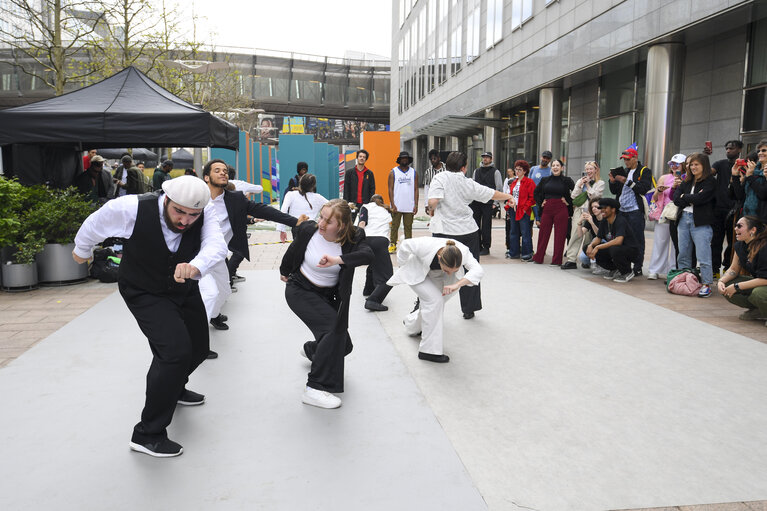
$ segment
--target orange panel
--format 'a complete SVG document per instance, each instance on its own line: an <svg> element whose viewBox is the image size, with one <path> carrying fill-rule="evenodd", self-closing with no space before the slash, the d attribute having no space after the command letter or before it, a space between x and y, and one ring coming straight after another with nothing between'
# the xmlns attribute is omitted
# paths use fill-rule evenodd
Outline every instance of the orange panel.
<svg viewBox="0 0 767 511"><path fill-rule="evenodd" d="M373 171L376 183L376 193L380 194L388 204L388 177L389 173L393 167L397 166L396 159L400 151L400 132L366 131L361 134L361 147L369 152L370 156L366 164L369 169Z"/></svg>

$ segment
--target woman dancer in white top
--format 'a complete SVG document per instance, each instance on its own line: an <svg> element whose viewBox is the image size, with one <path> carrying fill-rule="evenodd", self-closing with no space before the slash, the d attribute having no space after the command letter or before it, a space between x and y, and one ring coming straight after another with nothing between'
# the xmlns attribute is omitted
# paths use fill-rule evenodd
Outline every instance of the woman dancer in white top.
<svg viewBox="0 0 767 511"><path fill-rule="evenodd" d="M422 334L418 357L422 360L444 363L449 361L449 357L443 353L443 326L444 304L458 290L464 286L473 286L478 285L483 275L483 269L465 245L452 239L421 237L404 240L398 249L397 254L399 268L392 278L388 281L388 285L408 284L419 297L419 308L409 315L404 322L407 333L411 335Z"/></svg>
<svg viewBox="0 0 767 511"><path fill-rule="evenodd" d="M358 226L364 229L367 241L373 252L375 259L367 268L365 285L363 291L363 295L368 297L365 303L365 308L372 311L385 311L389 308L382 303L392 288L385 283L394 274L388 247L390 242L389 233L392 216L389 209L385 206L382 195L376 194L371 197L371 202L361 207Z"/></svg>
<svg viewBox="0 0 767 511"><path fill-rule="evenodd" d="M307 173L302 176L299 181L299 189L287 193L281 207L281 211L297 218L305 214L311 220L316 220L320 210L329 200L316 192L316 177L312 174ZM283 242L287 241L287 226L281 224L277 224L277 230L280 231L280 241ZM294 240L296 236L296 229L291 227L291 233Z"/></svg>

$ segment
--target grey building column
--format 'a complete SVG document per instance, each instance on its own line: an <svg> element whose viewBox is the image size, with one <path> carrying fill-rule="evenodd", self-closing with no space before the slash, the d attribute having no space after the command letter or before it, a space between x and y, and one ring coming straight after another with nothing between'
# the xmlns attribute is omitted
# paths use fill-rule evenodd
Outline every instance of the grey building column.
<svg viewBox="0 0 767 511"><path fill-rule="evenodd" d="M651 46L648 50L645 105L644 148L640 147L639 152L642 163L652 169L656 179L662 174L667 162L672 155L679 152L682 108L682 89L685 49L684 43L667 43Z"/></svg>
<svg viewBox="0 0 767 511"><path fill-rule="evenodd" d="M411 148L410 153L413 158L413 161L411 165L418 172L422 167L422 161L420 156L421 150L421 142L418 137L411 139Z"/></svg>
<svg viewBox="0 0 767 511"><path fill-rule="evenodd" d="M494 164L496 167L500 157L499 151L501 146L500 141L500 130L494 127L485 126L483 130L484 146L484 151L488 151L492 153L494 158ZM500 107L494 107L485 109L485 118L492 119L500 119Z"/></svg>
<svg viewBox="0 0 767 511"><path fill-rule="evenodd" d="M538 155L546 150L550 150L553 154L555 158L561 157L561 133L562 111L561 88L542 88L539 93L539 114L538 137Z"/></svg>
<svg viewBox="0 0 767 511"><path fill-rule="evenodd" d="M427 152L433 149L440 149L436 146L438 145L437 141L437 137L433 136L428 136L427 139L427 143L426 141L427 146L426 148Z"/></svg>
<svg viewBox="0 0 767 511"><path fill-rule="evenodd" d="M448 139L448 150L452 152L461 150L459 148L459 138L454 136L447 137Z"/></svg>

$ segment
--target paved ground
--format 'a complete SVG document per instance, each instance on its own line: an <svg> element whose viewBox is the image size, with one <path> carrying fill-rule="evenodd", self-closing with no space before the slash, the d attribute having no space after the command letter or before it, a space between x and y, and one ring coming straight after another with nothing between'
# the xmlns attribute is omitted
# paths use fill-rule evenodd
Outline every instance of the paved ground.
<svg viewBox="0 0 767 511"><path fill-rule="evenodd" d="M233 509L510 509L631 509L746 510L767 509L767 482L762 465L767 452L766 327L737 320L738 309L716 294L706 300L668 295L662 283L639 279L619 285L586 273L503 260L502 228L497 230L483 285L484 310L472 321L461 320L457 299L448 304L446 349L453 359L444 367L416 360L417 344L401 332L401 317L412 306L413 292L400 286L390 294L390 312L371 314L362 309L361 278L355 282L358 307L351 316L356 348L348 361L344 407L330 412L300 406L299 395L306 368L296 352L307 333L282 301L275 270L285 248L272 230L253 230L252 260L241 267L248 279L227 305L232 331L212 333L212 342L222 357L202 365L191 387L208 393L209 402L198 409L180 409L171 431L187 448L182 458L161 462L127 452L127 436L141 406L143 379L149 353L113 285L94 283L15 294L0 292L0 408L9 419L0 423L0 509L108 509L227 506ZM619 336L606 328L622 324Z"/></svg>

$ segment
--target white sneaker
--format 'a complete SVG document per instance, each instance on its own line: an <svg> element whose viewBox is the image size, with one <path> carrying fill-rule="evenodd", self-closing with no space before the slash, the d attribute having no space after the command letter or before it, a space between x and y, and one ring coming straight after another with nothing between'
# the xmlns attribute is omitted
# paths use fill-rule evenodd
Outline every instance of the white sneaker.
<svg viewBox="0 0 767 511"><path fill-rule="evenodd" d="M307 386L302 397L302 402L305 404L322 408L331 409L340 407L342 403L341 399L328 392L315 389Z"/></svg>
<svg viewBox="0 0 767 511"><path fill-rule="evenodd" d="M659 277L657 273L650 273L647 278L647 280L657 280Z"/></svg>

